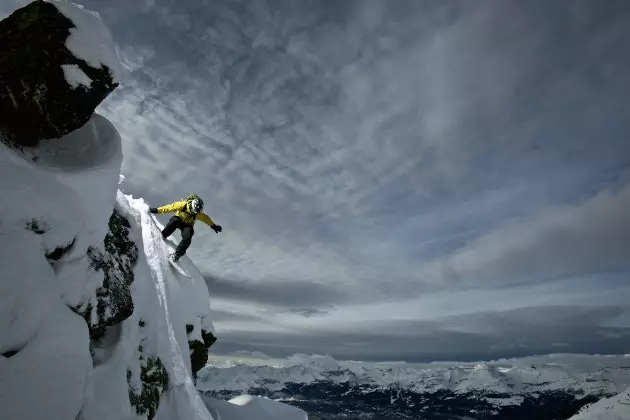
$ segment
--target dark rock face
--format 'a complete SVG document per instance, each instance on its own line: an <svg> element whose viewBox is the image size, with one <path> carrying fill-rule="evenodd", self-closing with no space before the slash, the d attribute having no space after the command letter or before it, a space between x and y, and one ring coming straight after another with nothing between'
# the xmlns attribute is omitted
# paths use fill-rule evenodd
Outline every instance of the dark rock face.
<svg viewBox="0 0 630 420"><path fill-rule="evenodd" d="M127 377L129 388L128 393L130 402L139 416L146 416L147 420L152 420L155 416L161 400L161 394L168 388L168 374L161 360L155 357L150 357L145 359L141 357L141 370L140 377L141 385L139 390L135 389L131 382L132 380L132 374L131 370L127 370Z"/></svg>
<svg viewBox="0 0 630 420"><path fill-rule="evenodd" d="M202 369L206 364L208 360L208 349L216 342L217 338L211 333L204 330L201 331L203 343L198 340L188 340L188 342L190 353L193 378L196 379L198 371ZM194 330L193 325L187 324L186 329L187 334L191 334Z"/></svg>
<svg viewBox="0 0 630 420"><path fill-rule="evenodd" d="M137 415L145 417L148 420L152 420L155 416L159 406L163 392L168 389L169 383L169 378L168 373L163 363L159 357L146 356L143 344L147 337L142 337L138 347L138 355L140 363L140 371L135 373L130 369L127 370L127 374L128 392L130 404L134 407ZM143 329L146 324L143 320L141 326Z"/></svg>
<svg viewBox="0 0 630 420"><path fill-rule="evenodd" d="M138 258L138 249L134 242L129 239L130 223L118 210L114 209L109 221L109 231L104 240L104 252L95 247L90 247L87 252L91 268L96 271L101 271L104 277L102 286L96 290L97 306L93 308L89 303L84 309L72 308L86 318L90 331L90 337L93 341L99 339L103 336L106 327L116 325L131 316L134 307L130 289L135 277L133 270ZM96 309L96 315L97 322L93 323L92 310Z"/></svg>
<svg viewBox="0 0 630 420"><path fill-rule="evenodd" d="M193 376L196 379L197 373L200 369L204 367L207 362L208 358L208 349L198 340L188 341L190 351L191 365Z"/></svg>
<svg viewBox="0 0 630 420"><path fill-rule="evenodd" d="M202 330L202 336L204 341L204 345L207 349L215 343L217 339L212 333L207 332L204 330Z"/></svg>
<svg viewBox="0 0 630 420"><path fill-rule="evenodd" d="M36 145L40 140L58 138L84 125L102 100L118 86L107 67L94 68L75 56L64 46L74 24L52 4L38 0L16 11L0 22L0 137L9 144L23 147ZM65 78L61 65L77 65L91 80L91 86L71 87Z"/></svg>

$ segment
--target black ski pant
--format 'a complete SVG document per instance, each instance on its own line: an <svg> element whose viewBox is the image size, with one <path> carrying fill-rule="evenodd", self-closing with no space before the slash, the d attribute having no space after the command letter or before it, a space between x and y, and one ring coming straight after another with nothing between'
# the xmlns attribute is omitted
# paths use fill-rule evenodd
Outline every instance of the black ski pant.
<svg viewBox="0 0 630 420"><path fill-rule="evenodd" d="M177 216L172 216L167 224L162 231L162 235L164 239L168 238L176 229L180 229L182 238L175 251L175 254L179 257L183 256L186 252L191 243L194 234L194 230L193 225L185 223Z"/></svg>

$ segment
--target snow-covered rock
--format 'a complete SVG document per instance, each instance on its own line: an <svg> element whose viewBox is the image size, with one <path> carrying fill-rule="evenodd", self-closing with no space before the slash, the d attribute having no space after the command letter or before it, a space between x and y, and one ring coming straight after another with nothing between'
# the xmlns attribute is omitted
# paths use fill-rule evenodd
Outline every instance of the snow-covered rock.
<svg viewBox="0 0 630 420"><path fill-rule="evenodd" d="M0 37L3 47L0 51L0 84L4 87L0 91L0 135L3 139L21 146L32 146L45 139L58 139L84 125L91 117L94 110L121 82L122 70L110 32L97 14L65 0L35 1L17 10L0 22Z"/></svg>

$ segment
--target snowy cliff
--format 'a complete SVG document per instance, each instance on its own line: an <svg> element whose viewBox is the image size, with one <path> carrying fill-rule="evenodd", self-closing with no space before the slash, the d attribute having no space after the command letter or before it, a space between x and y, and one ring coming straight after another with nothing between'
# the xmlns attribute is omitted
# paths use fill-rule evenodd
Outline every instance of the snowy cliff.
<svg viewBox="0 0 630 420"><path fill-rule="evenodd" d="M69 419L152 419L214 419L193 384L195 351L206 350L214 339L208 291L201 275L186 256L181 263L188 277L173 269L167 258L171 244L162 241L159 224L149 213L145 201L122 194L117 188L121 160L120 139L114 127L96 113L84 127L64 138L64 147L55 150L53 143L24 153L3 146L0 150L0 191L3 197L0 207L0 240L3 246L0 256L0 406L6 419L46 419L50 418ZM83 148L69 147L78 139L82 139ZM38 156L36 164L29 157ZM205 363L206 354L199 356Z"/></svg>
<svg viewBox="0 0 630 420"><path fill-rule="evenodd" d="M2 194L0 229L2 280L0 284L0 380L0 404L7 419L42 419L51 417L65 419L135 418L136 413L150 419L159 411L161 418L212 419L193 385L189 342L208 342L214 328L209 317L210 304L206 285L188 260L190 279L168 269L166 244L161 241L159 228L146 210L148 206L140 199L133 199L117 191L121 158L120 137L111 123L96 113L86 125L67 136L22 152L6 147L0 149L0 190Z"/></svg>
<svg viewBox="0 0 630 420"><path fill-rule="evenodd" d="M201 274L186 256L180 261L187 275L180 274L167 260L170 244L161 239L160 226L144 201L124 194L118 189L122 159L121 137L112 123L92 110L120 82L119 65L109 32L96 14L67 1L36 1L0 21L0 39L24 42L21 55L13 48L0 51L0 79L6 88L0 95L0 260L0 417L7 420L70 419L82 420L127 419L244 420L250 418L305 419L305 412L289 406L246 396L230 401L201 399L194 383L196 372L206 364L208 349L216 339L210 313L210 298ZM32 61L44 56L47 62L38 75ZM30 121L30 127L20 127L16 122ZM10 88L19 82L24 88L18 91Z"/></svg>

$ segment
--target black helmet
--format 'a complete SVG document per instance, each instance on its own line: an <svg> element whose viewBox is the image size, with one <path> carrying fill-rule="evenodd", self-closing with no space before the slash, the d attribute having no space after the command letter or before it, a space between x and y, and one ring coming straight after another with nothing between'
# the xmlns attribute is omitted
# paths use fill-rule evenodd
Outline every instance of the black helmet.
<svg viewBox="0 0 630 420"><path fill-rule="evenodd" d="M201 198L197 197L190 202L190 208L193 213L200 213L203 209L203 202Z"/></svg>

